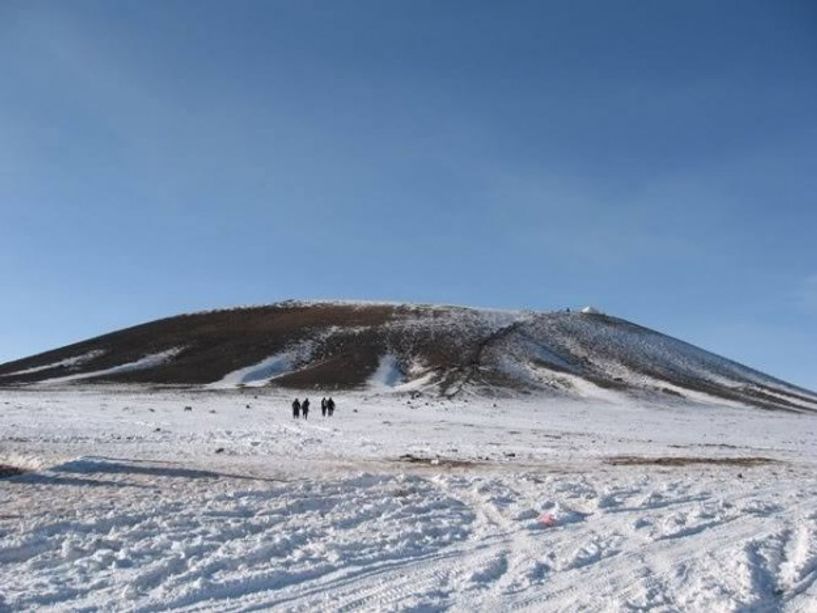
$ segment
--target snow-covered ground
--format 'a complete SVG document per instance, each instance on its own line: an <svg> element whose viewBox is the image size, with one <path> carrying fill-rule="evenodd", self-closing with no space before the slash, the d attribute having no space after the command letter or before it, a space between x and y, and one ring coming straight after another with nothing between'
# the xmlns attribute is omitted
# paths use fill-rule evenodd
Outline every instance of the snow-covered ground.
<svg viewBox="0 0 817 613"><path fill-rule="evenodd" d="M334 418L320 417L320 397L314 397L308 423L291 419L290 396L270 389L141 391L125 388L55 388L0 391L0 463L31 470L23 475L0 480L0 611L15 610L335 610L728 611L817 611L817 417L713 405L519 399L459 398L453 401L391 394L341 394Z"/></svg>

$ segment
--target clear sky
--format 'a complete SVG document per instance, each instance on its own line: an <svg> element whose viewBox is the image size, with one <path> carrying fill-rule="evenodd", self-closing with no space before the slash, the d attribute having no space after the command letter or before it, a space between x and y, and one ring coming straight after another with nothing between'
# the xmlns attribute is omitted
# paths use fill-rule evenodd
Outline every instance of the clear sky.
<svg viewBox="0 0 817 613"><path fill-rule="evenodd" d="M193 310L294 298L357 298L547 309L590 304L813 389L817 388L817 3L812 1L594 2L405 0L401 1L74 1L1 0L0 19L0 362L144 321Z"/></svg>

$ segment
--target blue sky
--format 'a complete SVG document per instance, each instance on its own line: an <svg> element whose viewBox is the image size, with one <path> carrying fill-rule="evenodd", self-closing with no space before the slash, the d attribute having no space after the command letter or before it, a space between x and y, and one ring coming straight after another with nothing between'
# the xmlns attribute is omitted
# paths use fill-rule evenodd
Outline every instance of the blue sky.
<svg viewBox="0 0 817 613"><path fill-rule="evenodd" d="M180 312L292 298L365 298L545 309L591 304L808 387L817 388L817 8L814 2L483 2L463 1L61 2L4 0L0 10L0 360L17 358L132 324Z"/></svg>

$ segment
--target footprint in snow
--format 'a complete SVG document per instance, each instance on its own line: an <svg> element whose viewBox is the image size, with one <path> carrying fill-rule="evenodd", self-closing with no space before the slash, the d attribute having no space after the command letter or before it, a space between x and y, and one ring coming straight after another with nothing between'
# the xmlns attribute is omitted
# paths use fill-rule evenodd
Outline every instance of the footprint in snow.
<svg viewBox="0 0 817 613"><path fill-rule="evenodd" d="M508 569L508 562L506 554L501 554L491 559L481 568L473 572L470 578L470 582L475 584L480 587L485 587L489 584L493 583L506 573Z"/></svg>

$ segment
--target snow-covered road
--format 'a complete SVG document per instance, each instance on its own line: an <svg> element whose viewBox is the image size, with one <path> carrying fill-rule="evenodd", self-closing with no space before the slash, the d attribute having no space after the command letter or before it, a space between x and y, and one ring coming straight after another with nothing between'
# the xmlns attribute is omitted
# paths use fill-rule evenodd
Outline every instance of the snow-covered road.
<svg viewBox="0 0 817 613"><path fill-rule="evenodd" d="M817 421L815 417L713 406L616 404L530 400L435 400L388 396L344 395L332 420L313 409L308 422L291 420L288 398L275 391L135 391L115 388L90 390L0 391L0 463L31 471L0 482L0 611L7 610L365 610L510 610L817 611Z"/></svg>

